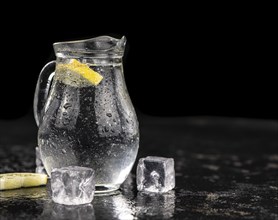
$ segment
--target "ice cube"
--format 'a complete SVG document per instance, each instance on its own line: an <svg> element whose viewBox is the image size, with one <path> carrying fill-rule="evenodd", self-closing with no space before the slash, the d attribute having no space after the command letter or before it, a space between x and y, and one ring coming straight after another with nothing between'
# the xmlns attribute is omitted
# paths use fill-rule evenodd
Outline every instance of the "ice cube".
<svg viewBox="0 0 278 220"><path fill-rule="evenodd" d="M53 169L51 173L51 181L52 197L53 201L60 204L71 205L76 205L89 203L93 200L95 189L95 181L94 170L90 168L74 166L68 166L70 167L57 168Z"/></svg>
<svg viewBox="0 0 278 220"><path fill-rule="evenodd" d="M175 186L175 179L174 162L173 158L166 158L162 157L148 156L148 157L140 159L137 168L137 189L140 191L152 192L159 193L163 193L168 191L174 188Z"/></svg>

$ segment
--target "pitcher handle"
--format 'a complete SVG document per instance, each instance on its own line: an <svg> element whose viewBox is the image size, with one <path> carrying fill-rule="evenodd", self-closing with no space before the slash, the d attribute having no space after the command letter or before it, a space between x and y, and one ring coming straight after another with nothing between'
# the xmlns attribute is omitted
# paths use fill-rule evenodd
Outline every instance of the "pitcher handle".
<svg viewBox="0 0 278 220"><path fill-rule="evenodd" d="M43 116L43 109L48 97L50 88L55 71L56 63L55 61L51 61L44 66L40 73L36 86L35 92L33 105L34 115L37 126L39 126Z"/></svg>

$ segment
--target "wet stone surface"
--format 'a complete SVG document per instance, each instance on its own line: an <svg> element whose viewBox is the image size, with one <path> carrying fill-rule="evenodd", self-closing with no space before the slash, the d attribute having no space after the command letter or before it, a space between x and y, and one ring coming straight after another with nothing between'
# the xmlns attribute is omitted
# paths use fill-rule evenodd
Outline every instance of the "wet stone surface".
<svg viewBox="0 0 278 220"><path fill-rule="evenodd" d="M155 118L139 115L141 130L141 140L138 158L149 156L158 156L175 158L176 188L164 194L149 194L138 192L136 188L135 171L136 166L134 166L132 173L118 191L110 195L102 196L96 194L92 204L74 207L56 204L51 200L50 191L50 186L6 191L0 191L0 219L224 219L278 219L278 122L274 121L202 117L180 118ZM35 164L36 128L32 118L25 118L14 122L0 121L0 173L20 171L35 171Z"/></svg>

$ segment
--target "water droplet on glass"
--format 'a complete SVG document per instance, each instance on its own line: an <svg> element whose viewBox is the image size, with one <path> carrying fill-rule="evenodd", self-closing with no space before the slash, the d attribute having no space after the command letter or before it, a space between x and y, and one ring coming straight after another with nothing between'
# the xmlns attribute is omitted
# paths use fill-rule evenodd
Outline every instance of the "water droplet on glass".
<svg viewBox="0 0 278 220"><path fill-rule="evenodd" d="M67 120L63 121L64 126L65 125L68 125L70 123L68 122L70 121Z"/></svg>
<svg viewBox="0 0 278 220"><path fill-rule="evenodd" d="M85 164L85 165L89 166L91 161L90 159L86 159Z"/></svg>
<svg viewBox="0 0 278 220"><path fill-rule="evenodd" d="M65 110L66 109L72 106L70 103L66 103L64 106Z"/></svg>

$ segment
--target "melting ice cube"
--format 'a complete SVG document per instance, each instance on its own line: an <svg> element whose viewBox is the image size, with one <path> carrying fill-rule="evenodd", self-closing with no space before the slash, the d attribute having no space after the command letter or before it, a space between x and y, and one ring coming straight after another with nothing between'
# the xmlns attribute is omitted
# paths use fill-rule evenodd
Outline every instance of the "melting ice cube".
<svg viewBox="0 0 278 220"><path fill-rule="evenodd" d="M53 169L51 173L51 180L52 198L54 202L67 205L76 205L89 203L93 200L95 189L95 185L94 170L90 168L74 166L68 166L70 167L57 168Z"/></svg>
<svg viewBox="0 0 278 220"><path fill-rule="evenodd" d="M175 181L174 160L171 158L158 157L152 156L148 156L148 157L140 159L137 168L137 188L139 191L143 191L159 193L167 192L175 187Z"/></svg>

